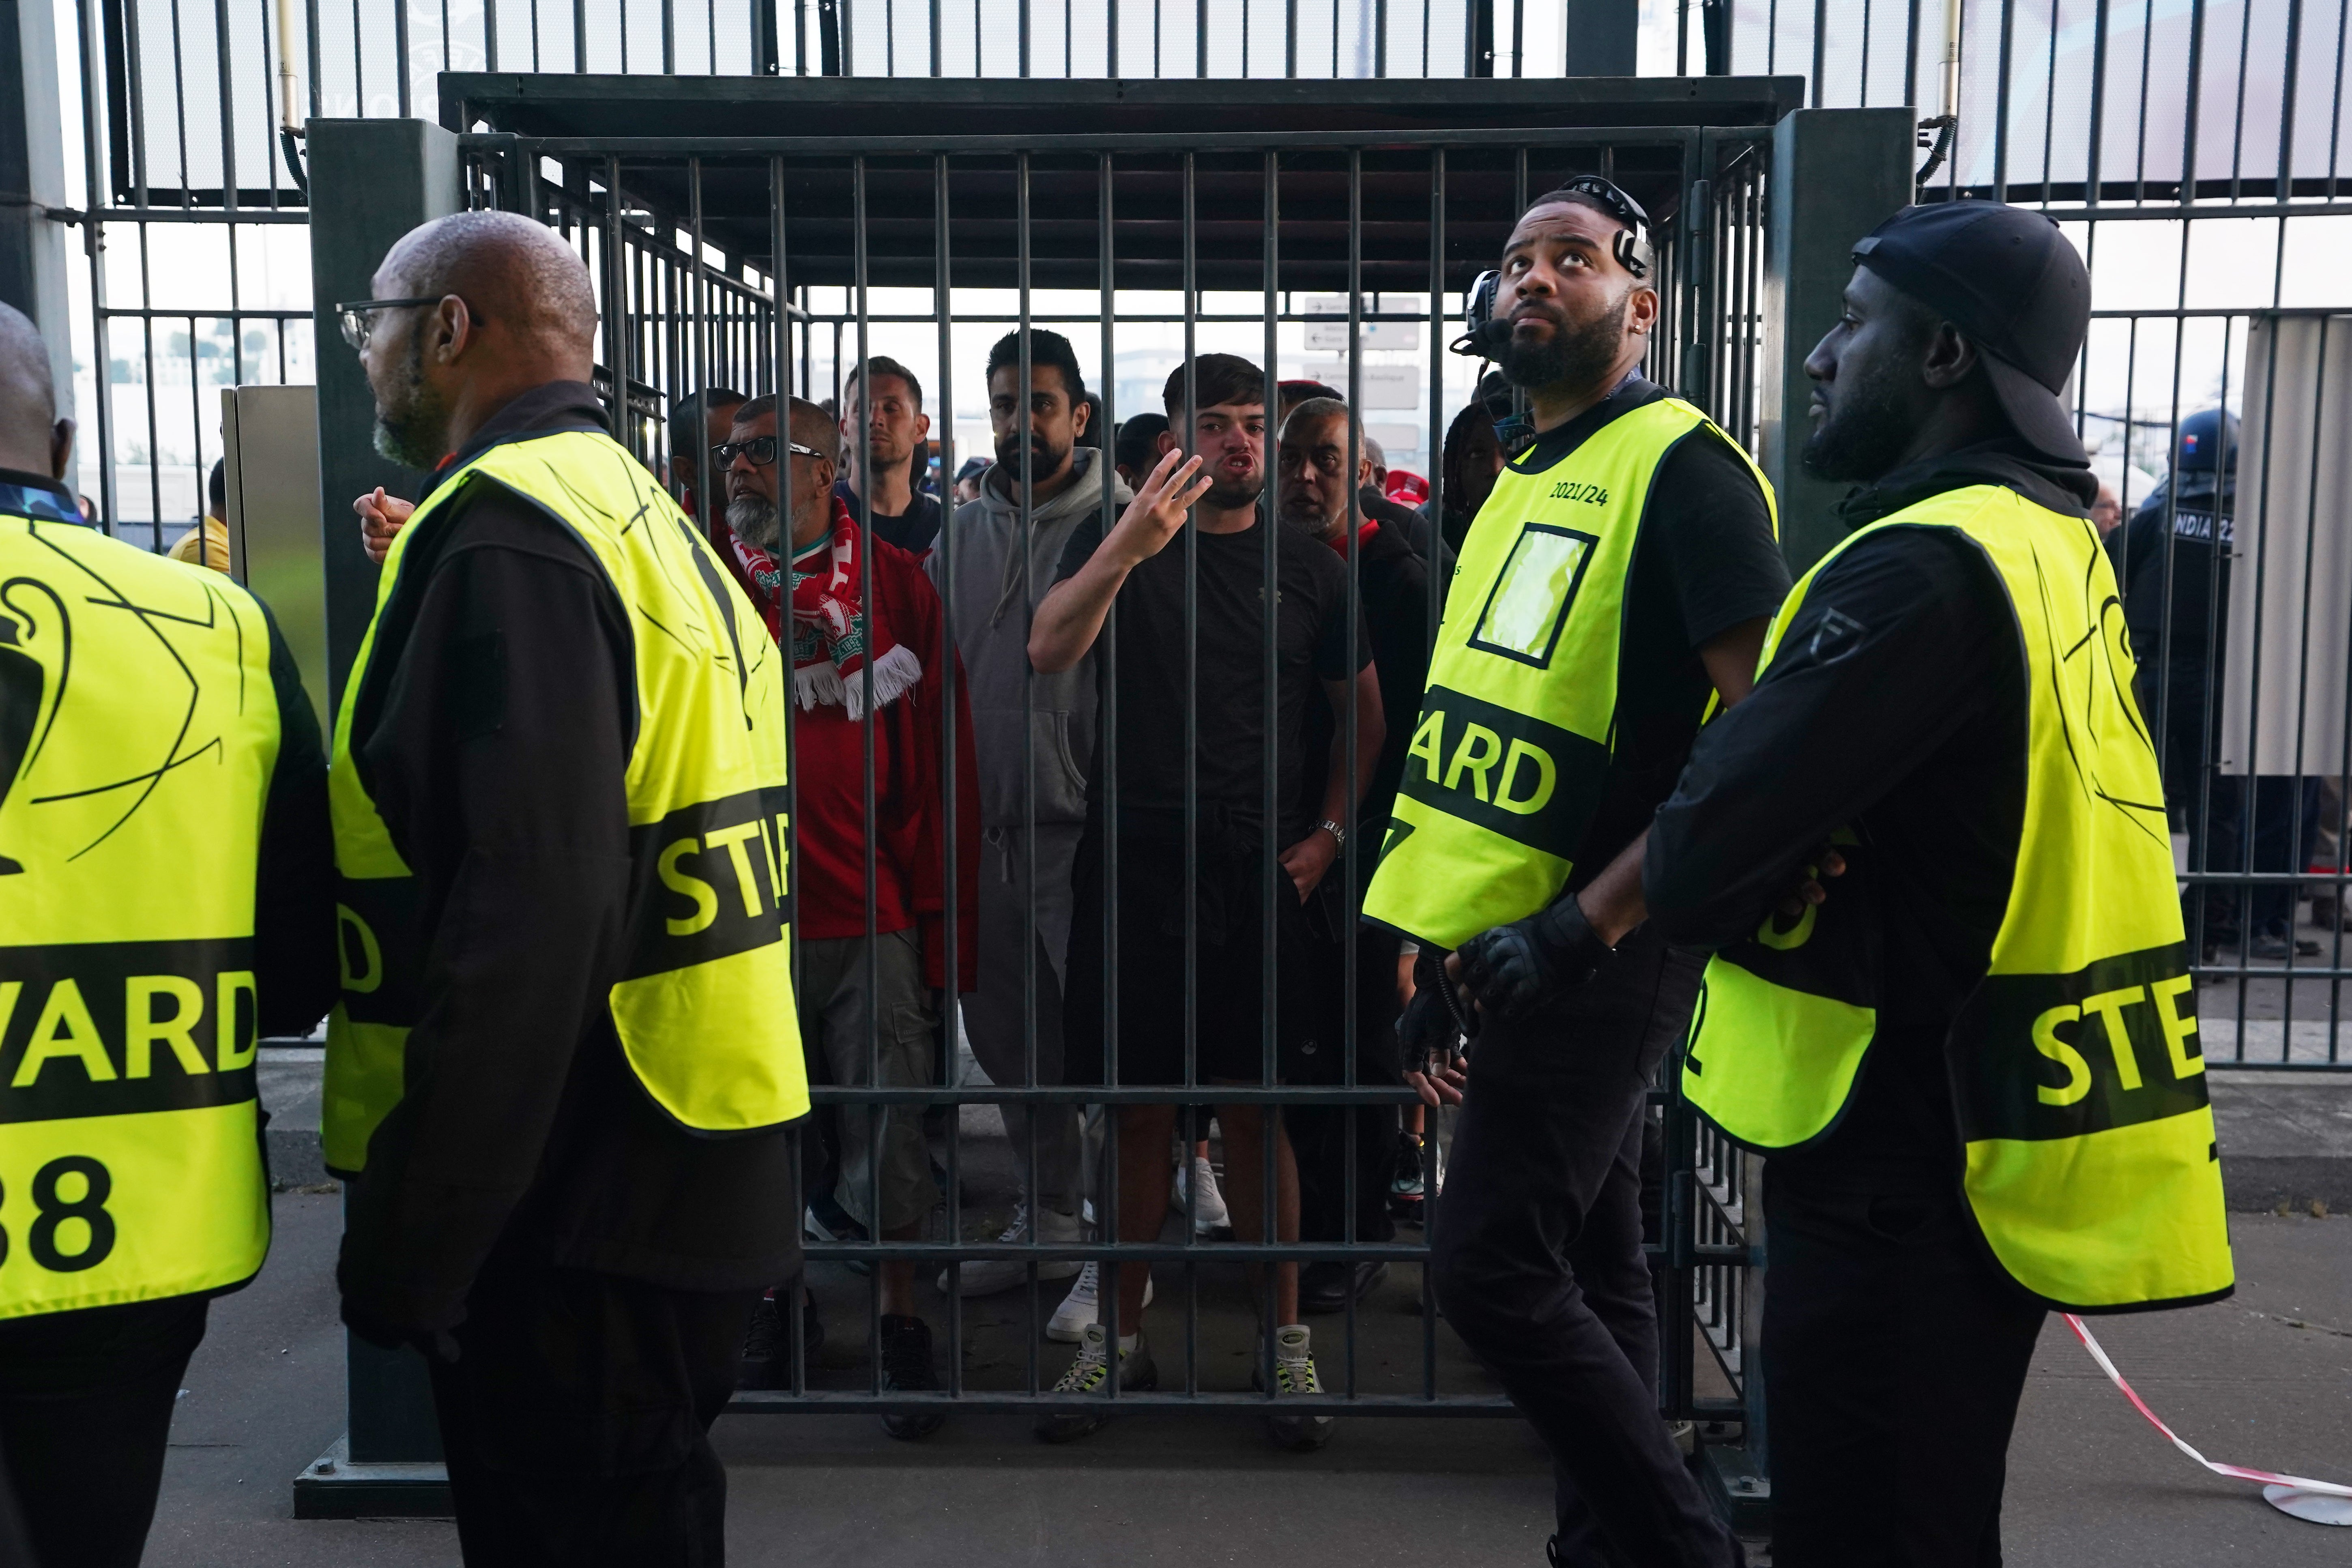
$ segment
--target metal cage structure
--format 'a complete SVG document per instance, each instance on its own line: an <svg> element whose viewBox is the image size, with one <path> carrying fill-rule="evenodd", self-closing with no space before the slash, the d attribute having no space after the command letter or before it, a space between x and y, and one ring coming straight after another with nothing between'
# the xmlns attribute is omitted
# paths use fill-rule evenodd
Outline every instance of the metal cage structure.
<svg viewBox="0 0 2352 1568"><path fill-rule="evenodd" d="M610 84L453 76L443 81L444 123L458 128L467 204L530 213L577 244L604 308L599 375L646 388L650 407L714 384L822 398L881 345L924 368L943 476L961 461L957 413L982 403L966 331L1063 328L1097 365L1105 430L1127 416L1117 372L1138 336L1160 374L1216 343L1252 353L1273 384L1303 367L1307 331L1337 344L1340 379L1360 402L1378 332L1428 334L1425 450L1439 449L1449 408L1441 353L1473 276L1494 261L1524 200L1576 173L1605 173L1644 202L1656 223L1663 310L1651 373L1688 389L1743 442L1757 437L1769 127L1800 91L1794 79L1715 84L1710 123L1675 123L1687 96L1612 82L1618 104L1553 105L1551 130L1509 124L1537 115L1525 94L1479 124L1444 92L1418 106L1342 109L1342 91L1275 95L1247 110L1191 89L1134 95L1110 129L1037 138L928 131L915 97L867 111L911 130L853 125L803 137L709 134L742 84L712 83L648 115L687 133L612 136L591 132ZM1268 1399L1204 1350L1203 1331L1246 1312L1241 1266L1268 1260L1422 1263L1426 1237L1309 1241L1207 1242L1193 1234L1060 1243L990 1240L998 1214L966 1206L965 1117L990 1106L1247 1103L1307 1108L1406 1104L1410 1089L1359 1080L1352 1001L1336 1085L1276 1083L1273 1016L1264 1025L1262 1080L1242 1088L1201 1082L1188 1037L1186 1086L1060 1085L1036 1073L1037 976L1025 986L1029 1058L1023 1082L991 1083L947 1054L936 1082L880 1088L877 1024L866 1020L865 1082L814 1089L823 1111L873 1119L911 1106L949 1108L939 1152L947 1198L924 1240L812 1242L811 1261L863 1267L901 1258L948 1272L946 1385L937 1395L886 1391L877 1364L830 1368L809 1358L796 1314L789 1388L737 1395L738 1412L1079 1411L1097 1402L1055 1392L1037 1331L1056 1296L1036 1278L1042 1265L1145 1260L1181 1278L1181 1376L1160 1392L1117 1395L1121 1409L1264 1408ZM1743 1349L1751 1338L1746 1161L1662 1088L1655 1092L1657 1226L1650 1249L1662 1326L1661 1413L1730 1435L1746 1417ZM1510 1408L1444 1330L1423 1278L1417 1316L1346 1311L1319 1405L1339 1414L1496 1415ZM1006 1309L973 1308L951 1287L961 1267L986 1259L1024 1264L1029 1282ZM615 401L614 433L652 466L688 449ZM1106 685L1101 743L1114 760L1123 726L1184 722L1188 716L1122 714ZM1118 934L1105 914L1106 1024L1116 1036ZM936 576L951 585L959 572L952 525L936 545ZM1355 1214L1355 1121L1349 1118L1345 1214ZM1037 767L1055 765L1028 746L1026 803L1034 826ZM869 1288L859 1331L879 1333L880 1292ZM1271 808L1276 749L1292 742L1269 728L1265 777ZM1109 848L1106 910L1118 900L1118 850ZM1217 113L1228 130L1166 125ZM941 745L955 747L953 703L941 714ZM949 791L948 835L970 835ZM1117 1120L1107 1116L1108 1168L1116 1169ZM864 719L870 806L874 717ZM1261 658L1270 690L1275 658L1270 630ZM1113 760L1105 812L1118 812ZM957 639L950 591L942 632ZM1442 578L1430 575L1433 629Z"/></svg>

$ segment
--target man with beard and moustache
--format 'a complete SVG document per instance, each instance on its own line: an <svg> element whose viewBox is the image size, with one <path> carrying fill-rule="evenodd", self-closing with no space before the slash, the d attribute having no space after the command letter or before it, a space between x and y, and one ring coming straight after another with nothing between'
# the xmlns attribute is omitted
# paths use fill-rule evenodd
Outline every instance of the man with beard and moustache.
<svg viewBox="0 0 2352 1568"><path fill-rule="evenodd" d="M1683 1070L1685 1097L1732 1137L1769 1153L1761 1203L1771 1269L1762 1326L1776 1563L1964 1568L1997 1562L2007 1445L2046 1309L2114 1312L2216 1300L2232 1284L2222 1194L2156 757L2135 702L2115 580L2087 510L2097 486L2062 398L2089 321L2089 279L2071 243L2042 215L1985 201L1906 207L1859 243L1840 319L1807 360L1816 426L1802 459L1819 477L1859 482L1841 510L1855 531L1801 581L1778 616L1752 694L1705 731L1651 831L1642 888L1651 922L1674 940L1716 950Z"/></svg>
<svg viewBox="0 0 2352 1568"><path fill-rule="evenodd" d="M958 648L965 667L980 776L981 816L965 828L980 837L980 989L964 1002L963 1025L977 1063L995 1084L1020 1084L1029 1073L1028 1041L1034 1037L1035 1082L1062 1083L1062 993L1072 913L1071 871L1087 814L1085 763L1094 745L1097 687L1091 658L1053 675L1034 672L1026 651L1031 622L1075 528L1103 511L1105 486L1120 509L1133 499L1099 448L1078 444L1090 429L1091 404L1072 344L1059 333L1034 328L1027 332L1028 389L1021 388L1024 337L1012 331L992 345L985 367L997 461L982 474L980 499L958 509L951 521L953 582L943 577L946 555L934 550L924 568L954 608ZM1000 1240L1069 1243L1082 1239L1087 1160L1076 1105L1003 1108L1023 1202ZM1016 1259L964 1263L958 1286L967 1297L992 1294L1025 1284L1028 1268ZM1090 1289L1054 1312L1046 1335L1074 1342L1096 1312ZM1083 1272L1076 1262L1036 1266L1040 1281L1061 1281Z"/></svg>
<svg viewBox="0 0 2352 1568"><path fill-rule="evenodd" d="M1430 621L1429 563L1414 551L1406 520L1427 526L1409 510L1380 498L1369 484L1371 461L1359 426L1343 402L1316 397L1295 405L1280 429L1276 471L1280 518L1349 559L1351 531L1360 611L1378 671L1386 731L1377 766L1365 785L1349 853L1356 863L1352 885L1334 868L1310 901L1310 920L1328 973L1322 999L1330 1015L1321 1037L1344 1040L1345 943L1356 946L1356 1082L1395 1085L1402 1079L1394 1026L1409 974L1400 974L1401 939L1395 930L1358 921L1358 908L1372 868L1370 853L1384 835L1426 679ZM1299 1169L1302 1238L1333 1243L1348 1237L1349 1121L1354 1121L1354 1240L1385 1243L1396 1234L1389 1202L1401 1131L1395 1106L1375 1105L1352 1109L1294 1108L1284 1115ZM1390 1270L1386 1261L1309 1263L1301 1269L1300 1303L1306 1314L1337 1312L1377 1286ZM1303 755L1325 755L1332 741L1329 710L1308 705ZM1318 1050L1308 1061L1310 1081L1342 1082L1341 1054Z"/></svg>
<svg viewBox="0 0 2352 1568"><path fill-rule="evenodd" d="M1463 1098L1451 1051L1461 1023L1474 1024L1476 1044L1433 1235L1434 1289L1446 1318L1501 1382L1555 1457L1559 1563L1725 1565L1737 1552L1657 1414L1657 1322L1643 1238L1640 1170L1649 1086L1690 1016L1701 963L1642 922L1637 906L1643 837L1711 708L1745 697L1767 622L1788 587L1769 487L1743 451L1702 415L1639 373L1660 308L1645 216L1612 183L1587 175L1536 201L1518 220L1503 257L1495 319L1508 325L1499 363L1526 395L1537 438L1507 467L1465 538L1366 915L1418 942L1417 990L1399 1026L1407 1061L1428 1102ZM1440 964L1466 992L1456 1012Z"/></svg>
<svg viewBox="0 0 2352 1568"><path fill-rule="evenodd" d="M763 1285L798 1271L797 1226L772 1201L791 1181L792 1142L779 1133L809 1108L795 1029L774 838L785 804L784 679L755 611L655 478L609 436L589 378L598 316L587 269L554 232L518 214L474 210L410 230L377 269L374 300L340 308L376 399L378 450L433 477L389 549L375 616L346 684L329 778L345 967L328 1036L322 1133L326 1163L351 1184L338 1278L344 1321L368 1341L426 1354L464 1554L473 1563L720 1561L726 1476L707 1431L732 1391L745 1323Z"/></svg>
<svg viewBox="0 0 2352 1568"><path fill-rule="evenodd" d="M952 654L944 642L940 601L915 556L859 529L834 486L838 429L815 404L791 399L787 438L778 438L776 398L762 395L740 405L721 457L728 488L728 558L793 664L795 939L801 968L801 1032L814 1074L834 1084L911 1088L935 1082L932 1041L942 991L976 989L979 811L964 681L956 676L958 859L954 879L960 963L947 957L946 780L940 723ZM812 1227L826 1239L918 1240L940 1196L917 1105L892 1105L875 1115L853 1107L838 1119L839 1173L833 1194L811 1195ZM918 1312L912 1259L878 1262L881 1386L889 1391L936 1391L929 1327ZM789 1346L764 1304L751 1326L751 1344L769 1349L770 1366L747 1366L747 1377L773 1376ZM938 1430L942 1416L928 1412L884 1417L890 1436L914 1440ZM874 778L873 896L867 899L866 760ZM868 1074L868 1028L874 1033L875 1074Z"/></svg>
<svg viewBox="0 0 2352 1568"><path fill-rule="evenodd" d="M862 528L868 524L881 540L919 557L930 549L940 531L943 511L939 497L919 487L929 462L929 419L923 411L921 384L902 363L886 356L874 356L852 371L843 388L839 443L845 461L835 490Z"/></svg>
<svg viewBox="0 0 2352 1568"><path fill-rule="evenodd" d="M716 517L701 500L706 493L723 499L723 467L709 452L726 439L736 409L747 400L744 395L725 387L712 387L678 398L670 407L667 425L671 447L667 468L672 492L683 511L711 533L715 549L719 543Z"/></svg>
<svg viewBox="0 0 2352 1568"><path fill-rule="evenodd" d="M1339 741L1310 760L1295 742L1318 699L1331 706L1336 735L1357 737L1352 776L1370 782L1384 736L1377 674L1361 635L1350 641L1349 588L1342 563L1305 531L1270 523L1258 508L1265 484L1265 377L1250 361L1220 353L1179 365L1165 384L1163 457L1118 524L1107 531L1097 513L1074 529L1057 572L1058 580L1036 610L1028 654L1042 673L1072 669L1095 646L1115 604L1115 661L1100 676L1111 714L1097 732L1079 855L1064 1024L1068 1082L1202 1086L1257 1084L1265 1072L1262 1035L1275 1022L1277 1080L1299 1076L1305 1053L1319 1044L1318 977L1307 949L1303 909L1343 847L1352 763ZM1297 1172L1287 1137L1274 1121L1272 1169L1266 1159L1268 1122L1263 1106L1217 1103L1234 1235L1262 1240L1270 1182L1277 1241L1296 1241L1298 1223ZM1276 1397L1268 1426L1278 1444L1307 1449L1328 1440L1328 1415L1282 1413L1286 1398L1319 1393L1293 1262L1276 1265L1255 1373ZM1158 1236L1169 1202L1175 1104L1118 1107L1117 1237ZM1129 1390L1157 1382L1150 1350L1142 1343L1149 1265L1118 1268L1117 1351L1109 1324L1087 1324L1077 1355L1055 1390L1066 1394ZM1105 1038L1106 840L1117 844L1118 1026L1116 1038ZM1108 1413L1054 1414L1039 1423L1042 1438L1066 1442L1100 1429ZM1117 818L1100 733L1117 721ZM1266 707L1267 597L1274 611L1275 710ZM1278 820L1265 820L1270 731L1279 744L1272 791ZM1264 996L1262 964L1270 946L1278 958L1276 994ZM1198 986L1187 990L1188 924L1196 941ZM1197 1078L1187 1077L1187 1023L1192 1021ZM1193 510L1192 545L1171 544ZM1307 789L1307 772L1320 774L1320 792Z"/></svg>

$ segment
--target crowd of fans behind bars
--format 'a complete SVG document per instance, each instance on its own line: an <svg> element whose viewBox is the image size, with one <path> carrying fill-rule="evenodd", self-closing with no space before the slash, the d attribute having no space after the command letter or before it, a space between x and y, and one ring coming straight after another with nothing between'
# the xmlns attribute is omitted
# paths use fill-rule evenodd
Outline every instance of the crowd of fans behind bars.
<svg viewBox="0 0 2352 1568"><path fill-rule="evenodd" d="M840 681L820 647L794 647L796 896L803 1040L814 1081L859 1085L872 1068L886 1087L942 1081L948 898L958 899L964 1037L992 1082L1024 1082L1033 1014L1039 1083L1106 1081L1100 994L1103 839L1121 844L1120 928L1157 927L1175 964L1121 965L1122 1008L1181 1017L1181 895L1153 866L1155 789L1129 790L1115 835L1104 822L1098 648L1065 671L1033 669L1027 642L1035 605L1101 542L1106 484L1116 517L1170 452L1202 457L1210 512L1260 514L1271 460L1282 539L1328 547L1334 568L1284 580L1276 599L1277 797L1293 802L1270 836L1299 919L1277 915L1283 1079L1343 1082L1345 951L1358 945L1355 1082L1402 1082L1392 1021L1411 989L1412 952L1354 919L1372 856L1343 876L1340 857L1374 847L1402 768L1426 669L1432 533L1443 572L1502 467L1491 398L1470 403L1446 433L1441 513L1421 476L1394 471L1333 387L1290 380L1267 411L1262 369L1234 355L1205 354L1192 363L1195 440L1181 441L1186 367L1169 375L1165 406L1108 429L1067 340L1042 328L1029 332L1030 389L1020 395L1021 334L996 342L985 367L996 460L968 459L941 501L920 380L893 359L869 359L824 405L711 388L670 410L670 486L781 636L809 641L806 599L825 592L867 640L875 784L871 910L866 867L865 674ZM1203 973L1259 943L1225 916L1256 907L1265 757L1263 622L1220 592L1213 567L1197 611L1197 803L1206 838L1195 938ZM1387 1240L1423 1204L1419 1110L1287 1110L1276 1158L1296 1167L1297 1210L1284 1184L1276 1238ZM942 1194L920 1110L897 1106L877 1115L821 1116L808 1155L809 1231L828 1239L919 1238ZM1023 1199L1003 1239L1072 1242L1095 1235L1098 1110L1004 1108ZM1208 1135L1223 1133L1229 1159L1263 1141L1260 1127L1217 1126L1204 1112L1171 1145L1172 1200L1204 1237L1262 1231L1257 1181L1227 1209ZM1183 787L1182 725L1128 697L1118 773ZM1097 1265L1044 1264L1052 1338L1074 1343L1099 1311ZM1257 1080L1260 1029L1202 1017L1195 1082ZM1121 642L1121 692L1181 693L1187 674L1182 638ZM922 1328L911 1263L880 1264L885 1359L928 1363L928 1331L898 1358L889 1343ZM1320 1263L1297 1281L1304 1311L1335 1311L1378 1283L1387 1265ZM755 1320L743 1383L773 1387L786 1378L791 1302L769 1302ZM937 1284L977 1297L1025 1284L1021 1263L972 1262ZM1344 808L1346 709L1360 680L1355 808ZM1349 650L1344 565L1353 531L1360 589L1357 649ZM1181 1081L1180 1063L1144 1064L1121 1058L1120 1081ZM1165 574L1122 590L1122 615L1181 609L1129 603L1175 581ZM958 867L945 874L947 781L958 800ZM942 529L953 531L955 616L946 617ZM958 756L940 755L952 663ZM1253 595L1264 571L1255 532L1244 553ZM1356 1224L1344 1214L1353 1115ZM804 1289L803 1331L813 1350L823 1330ZM1036 942L1033 1000L1019 943ZM1027 551L1018 549L1024 479L1030 521Z"/></svg>

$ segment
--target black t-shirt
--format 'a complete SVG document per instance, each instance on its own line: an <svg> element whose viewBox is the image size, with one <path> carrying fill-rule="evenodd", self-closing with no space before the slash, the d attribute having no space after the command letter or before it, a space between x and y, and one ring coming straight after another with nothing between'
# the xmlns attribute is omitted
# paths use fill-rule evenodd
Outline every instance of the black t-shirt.
<svg viewBox="0 0 2352 1568"><path fill-rule="evenodd" d="M1256 822L1262 815L1265 747L1264 593L1266 531L1262 520L1240 533L1194 533L1197 549L1197 798L1240 822ZM1108 661L1097 659L1106 711L1116 701L1120 811L1181 811L1185 804L1186 626L1187 539L1181 533L1129 574L1115 601L1117 684L1110 685ZM1305 716L1310 704L1325 703L1319 682L1347 679L1370 661L1370 643L1360 628L1353 654L1349 648L1346 566L1329 548L1293 528L1274 529L1276 580L1277 810L1299 799L1304 764L1321 772L1325 757L1304 758ZM1099 513L1089 513L1070 537L1057 571L1056 583L1074 575L1091 556L1105 533ZM1091 809L1102 810L1102 742L1099 731L1089 772ZM1277 824L1285 834L1302 823Z"/></svg>
<svg viewBox="0 0 2352 1568"><path fill-rule="evenodd" d="M894 516L876 510L871 519L874 534L888 542L919 556L930 549L942 526L942 508L937 496L919 489L912 493L907 512ZM845 504L853 521L864 521L860 500L847 479L837 480L835 492Z"/></svg>
<svg viewBox="0 0 2352 1568"><path fill-rule="evenodd" d="M1661 458L1652 481L1627 582L1619 667L1616 742L1602 795L1576 856L1570 888L1587 883L1648 826L1656 806L1671 793L1689 752L1713 686L1697 649L1735 625L1776 613L1790 586L1790 576L1774 535L1771 513L1754 470L1724 439L1696 427ZM1637 377L1587 412L1544 434L1509 466L1517 472L1538 473L1559 463L1617 417L1670 395L1665 389Z"/></svg>

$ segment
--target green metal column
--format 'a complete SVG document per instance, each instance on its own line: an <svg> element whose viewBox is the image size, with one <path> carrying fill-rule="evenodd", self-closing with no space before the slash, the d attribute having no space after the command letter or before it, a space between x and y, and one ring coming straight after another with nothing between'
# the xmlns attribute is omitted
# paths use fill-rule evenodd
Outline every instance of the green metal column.
<svg viewBox="0 0 2352 1568"><path fill-rule="evenodd" d="M393 243L420 223L461 209L463 198L455 134L417 120L310 121L308 132L321 521L331 701L336 706L373 612L379 572L364 554L352 500L378 486L413 500L423 476L379 456L373 449L374 403L357 355L341 341L336 304L374 297L373 272ZM425 1365L414 1350L387 1352L347 1335L348 1435L295 1480L295 1514L310 1518L448 1513L437 1426Z"/></svg>
<svg viewBox="0 0 2352 1568"><path fill-rule="evenodd" d="M374 405L357 355L341 342L335 304L373 297L373 273L394 242L418 224L461 209L463 202L456 135L427 121L385 120L311 120L307 138L316 353L323 557L326 575L331 702L336 704L373 607L377 570L363 554L352 500L379 486L412 500L423 477L377 455L373 444Z"/></svg>
<svg viewBox="0 0 2352 1568"><path fill-rule="evenodd" d="M1912 199L1916 114L1907 107L1877 109L1805 109L1787 114L1775 127L1766 247L1764 303L1765 353L1761 423L1762 465L1779 500L1782 542L1792 570L1801 574L1844 535L1834 509L1849 487L1819 480L1803 472L1799 459L1811 429L1808 412L1811 384L1802 363L1840 315L1842 292L1853 271L1852 245Z"/></svg>

